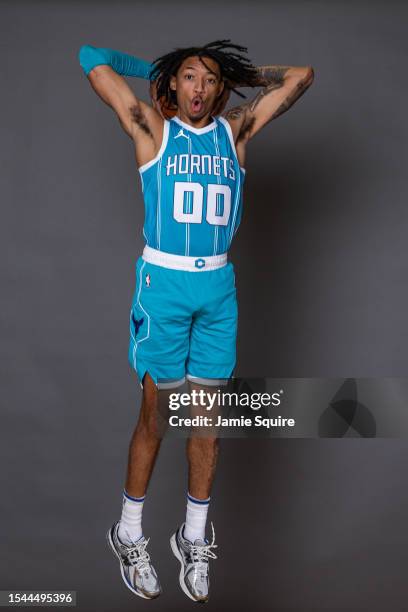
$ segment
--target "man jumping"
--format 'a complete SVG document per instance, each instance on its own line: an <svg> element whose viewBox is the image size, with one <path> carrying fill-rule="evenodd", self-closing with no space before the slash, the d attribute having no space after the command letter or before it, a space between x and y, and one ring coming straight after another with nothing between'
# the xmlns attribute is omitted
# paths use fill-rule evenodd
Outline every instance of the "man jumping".
<svg viewBox="0 0 408 612"><path fill-rule="evenodd" d="M159 390L171 390L188 381L191 390L210 385L213 389L226 384L233 375L236 361L237 309L234 269L226 256L240 223L242 212L245 154L247 142L268 123L288 110L313 82L314 75L311 67L268 66L256 67L242 54L248 49L221 39L202 46L178 49L158 58L151 64L132 56L109 49L85 46L80 49L80 63L94 90L116 113L122 127L133 141L145 202L144 249L136 264L136 286L130 314L129 359L138 376L143 392L140 415L131 440L121 519L108 531L108 542L120 562L122 578L129 589L141 597L152 599L161 594L161 586L147 550L148 541L142 532L142 511L146 493L161 441L158 431ZM191 436L186 443L189 469L186 519L171 538L171 548L180 563L180 586L193 601L206 602L209 594L209 558L215 558L214 528L211 544L205 537L205 528L218 451L217 436ZM142 77L150 80L151 105L137 98L123 76ZM243 97L236 87L259 87L260 91L253 100L223 112L232 90Z"/></svg>

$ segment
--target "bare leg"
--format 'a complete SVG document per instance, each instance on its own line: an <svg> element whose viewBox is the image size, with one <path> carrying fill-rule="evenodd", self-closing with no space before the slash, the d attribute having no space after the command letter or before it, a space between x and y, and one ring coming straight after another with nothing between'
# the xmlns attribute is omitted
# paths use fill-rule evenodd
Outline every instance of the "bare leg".
<svg viewBox="0 0 408 612"><path fill-rule="evenodd" d="M131 440L129 449L126 488L127 493L133 497L142 497L146 492L147 488L156 460L160 447L163 435L163 420L160 414L159 407L159 391L151 377L147 372L144 378L143 395L141 408L138 421Z"/></svg>
<svg viewBox="0 0 408 612"><path fill-rule="evenodd" d="M187 442L187 456L189 464L188 485L188 489L191 495L198 499L207 499L210 495L212 483L214 478L219 446L218 438L210 438L190 437Z"/></svg>
<svg viewBox="0 0 408 612"><path fill-rule="evenodd" d="M192 434L187 441L186 450L189 467L188 478L188 490L191 495L198 499L204 499L209 498L215 473L216 466L219 448L219 442L216 436L216 430L212 427L210 432L206 433L201 428L201 432L193 430ZM189 382L192 389L200 390L204 388L207 392L209 388ZM199 408L193 414L207 414L204 409ZM215 391L217 387L210 387L211 391Z"/></svg>

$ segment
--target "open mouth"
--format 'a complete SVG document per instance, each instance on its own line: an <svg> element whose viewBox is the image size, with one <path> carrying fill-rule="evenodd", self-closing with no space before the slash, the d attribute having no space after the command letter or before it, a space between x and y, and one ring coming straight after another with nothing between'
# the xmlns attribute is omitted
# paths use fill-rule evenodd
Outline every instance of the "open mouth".
<svg viewBox="0 0 408 612"><path fill-rule="evenodd" d="M192 106L192 110L195 112L199 112L202 110L203 106L203 100L198 96L194 97L191 104Z"/></svg>

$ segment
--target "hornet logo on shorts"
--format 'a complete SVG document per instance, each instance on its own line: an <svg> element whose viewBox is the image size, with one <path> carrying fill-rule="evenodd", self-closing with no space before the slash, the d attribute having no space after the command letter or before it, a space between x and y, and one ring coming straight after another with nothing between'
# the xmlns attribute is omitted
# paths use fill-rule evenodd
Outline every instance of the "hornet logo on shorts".
<svg viewBox="0 0 408 612"><path fill-rule="evenodd" d="M151 279L150 274L147 274L145 278L146 283L147 287L151 287L150 286Z"/></svg>
<svg viewBox="0 0 408 612"><path fill-rule="evenodd" d="M138 320L136 319L133 310L132 312L132 319L135 329L135 335L137 335L139 329L143 323L144 322L144 318L142 316L142 318Z"/></svg>

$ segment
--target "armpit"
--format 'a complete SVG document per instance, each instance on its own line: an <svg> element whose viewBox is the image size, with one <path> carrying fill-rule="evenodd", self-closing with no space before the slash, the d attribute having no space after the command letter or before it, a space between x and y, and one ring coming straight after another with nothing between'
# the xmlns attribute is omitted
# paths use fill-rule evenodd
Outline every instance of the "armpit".
<svg viewBox="0 0 408 612"><path fill-rule="evenodd" d="M146 120L146 118L142 110L139 105L134 105L129 108L132 122L136 123L142 131L153 139L153 135L151 130Z"/></svg>
<svg viewBox="0 0 408 612"><path fill-rule="evenodd" d="M237 143L241 141L245 141L249 139L251 132L253 126L255 122L255 116L252 115L247 118L242 127L239 134L237 139Z"/></svg>

